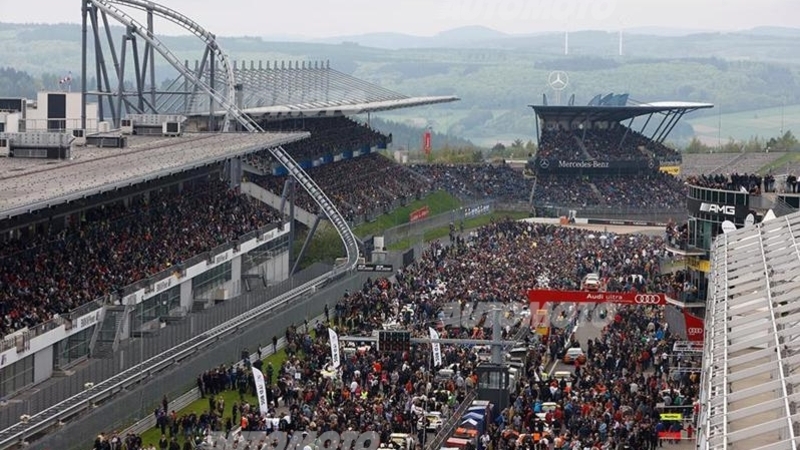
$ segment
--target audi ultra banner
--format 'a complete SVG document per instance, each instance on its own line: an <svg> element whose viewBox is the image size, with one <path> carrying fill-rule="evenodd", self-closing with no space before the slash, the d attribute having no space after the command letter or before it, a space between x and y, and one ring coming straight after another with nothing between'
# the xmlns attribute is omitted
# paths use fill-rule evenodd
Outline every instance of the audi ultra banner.
<svg viewBox="0 0 800 450"><path fill-rule="evenodd" d="M534 162L535 166L539 171L544 172L560 173L567 172L580 172L584 173L616 171L634 171L651 169L654 170L659 168L659 162L654 159L628 160L626 161L602 161L580 160L566 160L554 158L547 158L537 157Z"/></svg>
<svg viewBox="0 0 800 450"><path fill-rule="evenodd" d="M667 305L665 294L623 292L619 293L609 292L566 291L556 290L543 290L535 289L528 291L527 295L530 303L539 303L539 310L547 303L608 303L632 305Z"/></svg>

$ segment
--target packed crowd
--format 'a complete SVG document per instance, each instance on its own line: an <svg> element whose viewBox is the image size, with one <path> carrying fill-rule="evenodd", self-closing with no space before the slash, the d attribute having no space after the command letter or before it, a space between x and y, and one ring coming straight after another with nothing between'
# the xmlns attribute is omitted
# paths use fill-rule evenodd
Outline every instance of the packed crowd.
<svg viewBox="0 0 800 450"><path fill-rule="evenodd" d="M305 131L311 134L309 138L282 146L297 162L314 160L327 156L331 157L344 152L360 150L375 147L385 148L391 137L384 135L365 124L350 119L346 117L332 117L321 119L292 119L270 122L266 124L266 131Z"/></svg>
<svg viewBox="0 0 800 450"><path fill-rule="evenodd" d="M680 154L675 150L652 140L637 132L622 126L617 126L606 130L578 130L570 131L558 129L554 130L544 130L541 134L537 156L565 160L574 160L624 161L656 159L660 161L681 161Z"/></svg>
<svg viewBox="0 0 800 450"><path fill-rule="evenodd" d="M0 250L0 336L47 321L57 314L64 314L86 303L172 267L178 266L183 261L279 220L275 211L232 190L215 175L184 182L180 191L176 185L133 198L127 204L122 201L101 206L81 213L79 221L74 214L65 227L40 229L38 234L5 242Z"/></svg>
<svg viewBox="0 0 800 450"><path fill-rule="evenodd" d="M573 176L541 175L537 177L534 199L534 206L558 206L584 208L591 207L605 207L614 209L625 208L632 210L670 210L681 211L685 209L686 189L684 182L673 176L657 171L635 175L590 175Z"/></svg>
<svg viewBox="0 0 800 450"><path fill-rule="evenodd" d="M500 220L463 237L456 234L450 245L434 242L415 263L397 271L393 277L368 280L359 291L345 294L332 310L331 325L342 335L368 335L393 323L417 336L426 336L428 327L438 327L443 338L491 337L491 324L482 318L474 328L444 323L443 305L460 302L471 312L479 302L523 303L529 288L577 289L584 274L595 272L607 279L609 288L643 291L660 290L672 280L660 275L659 262L665 240L654 236L626 236L607 233L598 238L585 230ZM294 433L355 430L379 432L382 442L390 442L390 433L408 433L420 445L426 437L420 418L428 411L438 411L446 419L468 391L477 385L476 370L481 350L476 346L443 346L443 367L455 367L451 376L433 367L428 346L412 346L410 352L382 353L367 345L342 348L342 365L339 371L332 369L326 324L316 322L313 333L300 333L293 327L287 330L287 358L281 367L264 367L270 412L262 417L257 405L242 401L230 406L213 399L225 388L252 392L253 384L248 369L217 368L197 378L197 385L209 400L209 408L202 417L177 416L164 405L155 414L166 418L159 422L167 441L170 435L193 434L200 437L213 430L236 436L235 428ZM572 379L554 383L541 376L543 365L573 344L563 329L554 329L548 341L531 341L522 375L510 393L511 403L480 437L481 448L503 450L537 446L548 440L562 443L558 448L635 449L655 448L658 432L668 428L658 420L657 405L669 399L668 405L690 404L697 395L694 375L669 376L672 342L658 307L621 308L599 338L590 342L586 349L587 363L575 367ZM503 329L503 339L512 339L524 322L524 317ZM528 444L523 438L538 430L542 441ZM558 408L541 415L543 402L556 402ZM248 448L259 448L267 442L262 439Z"/></svg>
<svg viewBox="0 0 800 450"><path fill-rule="evenodd" d="M307 170L309 174L335 204L346 220L353 222L383 214L409 202L424 197L431 189L430 184L423 178L413 173L403 166L377 153L361 156L311 168ZM282 193L286 177L247 175L248 179L278 195ZM295 200L297 206L313 213L318 212L318 207L304 189L298 185Z"/></svg>
<svg viewBox="0 0 800 450"><path fill-rule="evenodd" d="M475 200L494 199L504 202L528 202L533 184L532 180L523 176L522 172L515 170L504 164L495 165L489 164L436 164L410 165L411 170L421 174L432 182L434 189L446 190L455 196L467 201Z"/></svg>
<svg viewBox="0 0 800 450"><path fill-rule="evenodd" d="M687 177L687 183L691 185L708 188L717 189L740 192L745 192L755 195L759 195L763 192L775 192L776 188L775 183L775 178L770 174L762 176L755 174L735 174L725 175L720 174L714 175L703 175Z"/></svg>

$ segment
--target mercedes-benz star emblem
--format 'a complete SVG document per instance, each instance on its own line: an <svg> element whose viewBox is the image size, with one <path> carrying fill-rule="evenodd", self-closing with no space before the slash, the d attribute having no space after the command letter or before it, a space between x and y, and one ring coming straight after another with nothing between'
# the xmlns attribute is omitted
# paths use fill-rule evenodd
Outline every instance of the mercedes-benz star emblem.
<svg viewBox="0 0 800 450"><path fill-rule="evenodd" d="M557 91L563 90L567 87L569 80L567 73L563 71L554 71L550 73L548 79L548 83L551 88Z"/></svg>
<svg viewBox="0 0 800 450"><path fill-rule="evenodd" d="M540 162L540 167L543 169L547 169L549 166L549 160L547 159L541 159Z"/></svg>

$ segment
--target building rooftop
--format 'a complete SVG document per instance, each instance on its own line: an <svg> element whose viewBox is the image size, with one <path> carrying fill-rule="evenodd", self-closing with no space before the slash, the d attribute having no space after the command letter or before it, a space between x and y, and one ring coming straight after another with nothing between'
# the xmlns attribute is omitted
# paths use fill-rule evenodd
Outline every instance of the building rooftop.
<svg viewBox="0 0 800 450"><path fill-rule="evenodd" d="M0 219L5 219L93 195L122 188L204 166L233 157L262 150L307 138L310 134L305 132L287 133L186 133L179 137L164 137L128 136L128 146L122 149L93 147L73 147L71 160L58 160L7 158L0 158Z"/></svg>
<svg viewBox="0 0 800 450"><path fill-rule="evenodd" d="M698 426L698 450L742 450L797 449L800 417L796 406L800 395L794 388L800 384L800 297L797 293L800 282L800 212L720 235L712 248L712 265L705 323L704 373L701 385L701 414Z"/></svg>

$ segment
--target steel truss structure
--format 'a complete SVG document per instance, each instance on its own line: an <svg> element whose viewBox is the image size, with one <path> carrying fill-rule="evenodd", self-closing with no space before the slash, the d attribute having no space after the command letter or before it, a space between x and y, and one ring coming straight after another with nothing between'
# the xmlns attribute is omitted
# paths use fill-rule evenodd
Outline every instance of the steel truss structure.
<svg viewBox="0 0 800 450"><path fill-rule="evenodd" d="M797 292L800 285L800 212L718 236L712 250L712 266L706 319L706 330L701 387L701 411L698 427L698 450L760 450L797 449L799 416L797 407L800 391L794 391L800 384L800 299Z"/></svg>

